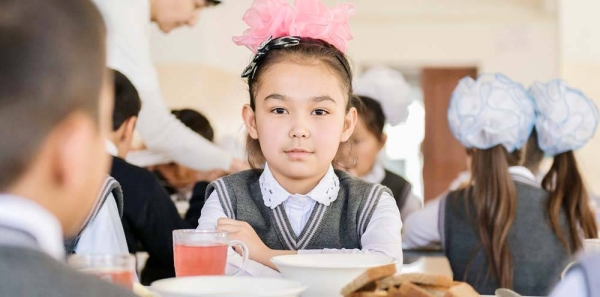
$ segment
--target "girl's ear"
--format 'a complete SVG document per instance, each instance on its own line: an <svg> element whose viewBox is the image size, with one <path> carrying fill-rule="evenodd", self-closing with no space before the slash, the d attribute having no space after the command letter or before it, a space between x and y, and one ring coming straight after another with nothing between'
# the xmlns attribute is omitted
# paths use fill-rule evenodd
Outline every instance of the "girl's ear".
<svg viewBox="0 0 600 297"><path fill-rule="evenodd" d="M344 129L343 129L341 137L340 142L346 142L351 136L354 131L354 129L356 125L358 117L357 116L357 111L355 107L351 107L346 116L345 115L344 125Z"/></svg>
<svg viewBox="0 0 600 297"><path fill-rule="evenodd" d="M242 118L243 118L246 129L249 136L254 139L258 139L258 135L256 125L255 113L254 112L249 104L245 104L242 110Z"/></svg>

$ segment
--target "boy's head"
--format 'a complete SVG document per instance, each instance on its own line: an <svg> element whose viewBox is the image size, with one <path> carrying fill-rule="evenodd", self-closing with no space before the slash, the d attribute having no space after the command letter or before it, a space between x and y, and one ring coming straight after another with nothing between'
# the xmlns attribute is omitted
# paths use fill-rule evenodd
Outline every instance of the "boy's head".
<svg viewBox="0 0 600 297"><path fill-rule="evenodd" d="M114 73L114 105L112 131L109 137L112 142L117 146L118 156L124 158L130 149L134 133L134 130L138 115L141 108L141 101L137 90L128 78L120 72L115 70Z"/></svg>
<svg viewBox="0 0 600 297"><path fill-rule="evenodd" d="M51 212L60 222L67 236L76 231L91 209L108 168L108 159L103 150L103 139L110 128L110 114L112 106L111 86L106 82L110 75L105 68L105 30L101 16L93 4L86 0L2 0L0 4L0 89L0 192L13 194L36 202Z"/></svg>

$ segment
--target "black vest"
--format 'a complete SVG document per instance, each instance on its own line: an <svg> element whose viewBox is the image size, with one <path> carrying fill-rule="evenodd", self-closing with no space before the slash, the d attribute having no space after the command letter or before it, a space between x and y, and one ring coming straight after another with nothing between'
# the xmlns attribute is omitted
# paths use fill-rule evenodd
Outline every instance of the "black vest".
<svg viewBox="0 0 600 297"><path fill-rule="evenodd" d="M563 270L569 262L569 255L551 228L546 208L549 198L549 193L530 184L515 182L517 197L517 209L515 219L508 235L508 244L512 257L514 273L513 289L522 295L537 296L546 296L557 282ZM493 295L495 290L499 287L498 281L489 268L488 261L480 242L476 227L475 216L475 210L471 199L466 199L466 189L448 194L445 206L445 210L444 231L445 235L444 250L450 262L455 280L468 282L482 295ZM565 236L569 235L565 214L561 213L560 221Z"/></svg>
<svg viewBox="0 0 600 297"><path fill-rule="evenodd" d="M411 192L412 186L406 179L387 170L385 170L385 176L381 183L383 185L387 187L391 190L396 201L397 206L401 211Z"/></svg>

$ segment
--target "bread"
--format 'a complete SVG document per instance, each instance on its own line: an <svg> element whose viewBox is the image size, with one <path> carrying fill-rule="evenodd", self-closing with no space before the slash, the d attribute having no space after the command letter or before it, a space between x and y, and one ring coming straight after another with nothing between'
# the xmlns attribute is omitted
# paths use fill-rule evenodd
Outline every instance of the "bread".
<svg viewBox="0 0 600 297"><path fill-rule="evenodd" d="M460 282L455 282L448 277L436 275L416 274L407 274L395 276L392 275L396 270L389 267L383 266L368 270L343 289L344 296L349 297L479 297L479 295L469 284Z"/></svg>
<svg viewBox="0 0 600 297"><path fill-rule="evenodd" d="M417 273L413 273L407 274L393 276L382 279L377 281L376 285L377 289L382 289L384 290L394 286L401 286L404 282L409 282L420 285L448 288L453 285L453 280L448 277L444 276L434 275L421 274Z"/></svg>
<svg viewBox="0 0 600 297"><path fill-rule="evenodd" d="M480 296L471 286L466 283L460 283L460 284L450 287L444 297L478 297Z"/></svg>
<svg viewBox="0 0 600 297"><path fill-rule="evenodd" d="M404 282L398 290L399 296L404 297L435 297L435 295L431 294L425 290L414 284L410 282Z"/></svg>
<svg viewBox="0 0 600 297"><path fill-rule="evenodd" d="M365 291L361 292L355 292L348 295L345 297L388 297L388 291L373 291L371 292Z"/></svg>
<svg viewBox="0 0 600 297"><path fill-rule="evenodd" d="M365 291L373 291L375 288L375 281L396 274L396 264L388 264L388 265L371 268L367 270L349 284L342 289L342 295L347 296L354 292Z"/></svg>

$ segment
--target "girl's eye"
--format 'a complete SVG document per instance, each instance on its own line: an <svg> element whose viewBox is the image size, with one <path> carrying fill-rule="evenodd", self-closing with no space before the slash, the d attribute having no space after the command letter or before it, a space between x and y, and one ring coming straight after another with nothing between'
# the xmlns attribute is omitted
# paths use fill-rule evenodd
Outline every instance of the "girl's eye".
<svg viewBox="0 0 600 297"><path fill-rule="evenodd" d="M287 114L288 112L283 108L275 108L271 110L272 113L277 114Z"/></svg>
<svg viewBox="0 0 600 297"><path fill-rule="evenodd" d="M329 114L328 112L322 109L318 109L314 110L311 114L311 115L315 115L320 116Z"/></svg>

